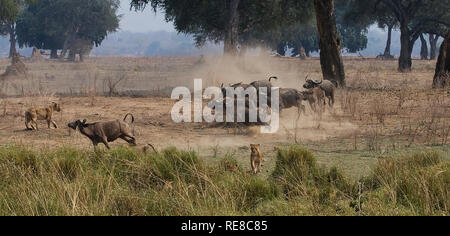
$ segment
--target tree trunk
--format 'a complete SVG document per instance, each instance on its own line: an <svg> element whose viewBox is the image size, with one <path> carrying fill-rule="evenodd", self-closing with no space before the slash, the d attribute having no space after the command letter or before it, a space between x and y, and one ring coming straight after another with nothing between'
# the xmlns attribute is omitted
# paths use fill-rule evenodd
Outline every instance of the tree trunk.
<svg viewBox="0 0 450 236"><path fill-rule="evenodd" d="M279 43L277 46L277 53L282 56L285 56L286 54L286 45L283 43Z"/></svg>
<svg viewBox="0 0 450 236"><path fill-rule="evenodd" d="M69 44L69 38L70 37L66 38L65 43L64 41L63 49L62 49L60 54L59 59L64 60L68 50Z"/></svg>
<svg viewBox="0 0 450 236"><path fill-rule="evenodd" d="M85 54L82 52L80 52L79 57L80 62L84 62Z"/></svg>
<svg viewBox="0 0 450 236"><path fill-rule="evenodd" d="M239 19L239 15L238 8L240 0L227 0L228 22L226 28L224 43L224 53L225 55L236 56L238 55L238 35Z"/></svg>
<svg viewBox="0 0 450 236"><path fill-rule="evenodd" d="M76 52L72 49L69 50L69 55L68 57L69 61L74 62L75 62L76 58Z"/></svg>
<svg viewBox="0 0 450 236"><path fill-rule="evenodd" d="M391 58L391 50L392 34L393 26L389 25L388 28L388 36L386 44L386 47L384 52L384 56L389 58L390 56Z"/></svg>
<svg viewBox="0 0 450 236"><path fill-rule="evenodd" d="M420 51L421 60L427 60L428 58L428 49L427 42L424 37L423 34L420 34L421 46L421 53Z"/></svg>
<svg viewBox="0 0 450 236"><path fill-rule="evenodd" d="M51 49L51 53L50 58L53 59L57 59L58 58L57 49Z"/></svg>
<svg viewBox="0 0 450 236"><path fill-rule="evenodd" d="M249 46L246 44L244 43L240 45L239 56L241 57L245 57L248 51Z"/></svg>
<svg viewBox="0 0 450 236"><path fill-rule="evenodd" d="M398 71L401 72L410 72L412 67L412 60L410 50L412 48L410 45L410 32L407 23L403 22L400 27L401 33L401 48L399 60L399 64Z"/></svg>
<svg viewBox="0 0 450 236"><path fill-rule="evenodd" d="M17 52L16 47L16 39L15 30L15 26L14 24L10 24L8 23L6 27L7 27L8 33L10 37L10 45L9 58L10 58Z"/></svg>
<svg viewBox="0 0 450 236"><path fill-rule="evenodd" d="M302 43L300 41L298 45L299 54L299 58L302 60L306 60L307 56L307 55Z"/></svg>
<svg viewBox="0 0 450 236"><path fill-rule="evenodd" d="M430 50L430 60L435 60L437 55L437 44L439 37L439 35L435 35L435 37L433 34L429 34Z"/></svg>
<svg viewBox="0 0 450 236"><path fill-rule="evenodd" d="M336 22L336 18L334 8L334 0L314 0L315 11L318 31L319 35L320 58L323 76L323 79L332 81L336 86L345 87L345 75L343 62L341 54L341 41L337 33Z"/></svg>
<svg viewBox="0 0 450 236"><path fill-rule="evenodd" d="M444 88L450 86L450 30L448 30L448 31L444 40L444 41L441 46L439 55L436 67L436 70L435 75L433 81L433 88Z"/></svg>
<svg viewBox="0 0 450 236"><path fill-rule="evenodd" d="M77 33L70 33L66 38L63 45L63 48L60 55L60 59L64 60L67 53L71 45L74 41L76 34Z"/></svg>

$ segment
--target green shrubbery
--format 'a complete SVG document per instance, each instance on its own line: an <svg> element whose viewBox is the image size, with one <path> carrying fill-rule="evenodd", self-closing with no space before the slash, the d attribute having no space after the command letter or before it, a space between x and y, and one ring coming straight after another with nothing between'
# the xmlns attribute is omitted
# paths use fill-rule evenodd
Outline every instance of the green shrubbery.
<svg viewBox="0 0 450 236"><path fill-rule="evenodd" d="M371 175L357 183L348 179L336 168L327 169L317 165L315 158L310 152L298 146L292 146L278 150L276 168L267 180L246 171L248 167L242 167L231 157L225 157L216 165L207 164L194 152L181 151L171 147L159 153L146 153L130 148L117 148L110 151L86 151L69 148L61 148L49 151L45 150L34 151L22 146L0 147L0 215L449 215L449 209L450 163L441 160L436 153L417 154L409 158L389 158L381 159Z"/></svg>
<svg viewBox="0 0 450 236"><path fill-rule="evenodd" d="M364 179L364 184L369 192L366 202L371 206L367 209L369 214L380 214L382 213L392 215L402 214L409 215L449 215L450 211L450 163L442 161L437 153L423 153L413 155L412 157L395 159L393 158L384 158L380 160L378 165L370 176ZM392 208L380 209L380 205L372 204L377 202L386 203L392 206ZM382 208L386 207L383 204Z"/></svg>
<svg viewBox="0 0 450 236"><path fill-rule="evenodd" d="M301 198L307 201L308 208L306 214L332 214L330 215L341 214L351 211L350 207L350 203L352 199L356 198L357 190L356 184L349 182L338 169L334 168L328 170L317 165L315 157L309 151L298 146L292 146L287 148L278 150L276 166L272 176L274 180L282 189L284 194L288 200L297 201Z"/></svg>

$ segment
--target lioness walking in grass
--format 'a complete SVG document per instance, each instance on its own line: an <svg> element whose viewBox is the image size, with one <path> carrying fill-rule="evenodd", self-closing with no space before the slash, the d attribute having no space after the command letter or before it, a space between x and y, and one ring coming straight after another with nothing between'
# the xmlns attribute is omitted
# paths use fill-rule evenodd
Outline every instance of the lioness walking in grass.
<svg viewBox="0 0 450 236"><path fill-rule="evenodd" d="M53 124L54 128L58 128L56 122L52 120L53 113L56 111L59 112L61 111L61 106L54 102L48 107L44 108L29 108L25 113L25 123L27 130L38 130L38 126L37 121L40 120L46 120L48 125L49 130L52 127L49 125Z"/></svg>
<svg viewBox="0 0 450 236"><path fill-rule="evenodd" d="M253 173L256 174L260 172L261 172L262 166L262 159L263 159L261 150L260 149L260 144L251 144L251 165Z"/></svg>

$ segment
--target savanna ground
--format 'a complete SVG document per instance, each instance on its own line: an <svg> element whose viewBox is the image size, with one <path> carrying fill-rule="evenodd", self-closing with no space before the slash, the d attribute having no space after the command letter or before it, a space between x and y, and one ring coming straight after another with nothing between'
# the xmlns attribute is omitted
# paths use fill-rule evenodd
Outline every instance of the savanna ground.
<svg viewBox="0 0 450 236"><path fill-rule="evenodd" d="M296 122L296 109L282 111L280 131L275 134L260 134L257 127L225 127L215 124L177 124L171 121L170 111L175 101L169 98L172 88L179 86L193 87L193 78L202 78L204 87L237 82L250 82L276 75L281 79L274 82L275 86L300 89L306 76L318 79L322 76L318 59L302 61L296 59L249 57L237 60L226 60L216 57L206 58L205 62L199 63L198 58L92 58L83 63L66 63L54 61L26 62L29 71L27 78L7 78L0 81L0 159L1 193L0 214L11 215L213 215L449 215L450 153L450 90L431 90L431 83L436 62L415 60L412 73L403 74L396 71L397 61L380 61L373 59L345 58L348 89L338 91L335 107L320 115L313 114L310 110ZM85 119L89 122L120 119L129 111L137 118L133 126L139 146L130 150L122 140L114 143L114 150L110 152L101 149L94 152L90 140L67 128L67 123L79 119ZM60 129L47 129L45 122L40 123L40 131L25 131L23 114L27 107L48 105L52 101L60 102L63 112L54 115ZM251 142L261 144L264 157L263 173L255 177L248 173ZM162 154L144 153L140 152L147 142L155 145ZM10 62L3 58L0 62L1 72ZM173 146L179 150L166 149Z"/></svg>

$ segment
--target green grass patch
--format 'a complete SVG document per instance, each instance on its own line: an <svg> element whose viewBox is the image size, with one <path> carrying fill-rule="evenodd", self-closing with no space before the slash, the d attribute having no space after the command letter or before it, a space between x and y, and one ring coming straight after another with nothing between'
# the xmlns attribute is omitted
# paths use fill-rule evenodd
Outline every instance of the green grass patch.
<svg viewBox="0 0 450 236"><path fill-rule="evenodd" d="M0 215L182 215L449 215L450 164L448 159L442 157L437 152L420 153L400 158L382 158L372 170L370 175L356 181L348 177L338 168L319 165L314 155L305 148L295 145L278 149L274 170L268 177L252 174L232 156L218 157L219 161L212 163L205 162L196 152L179 150L172 147L158 153L145 153L129 147L119 147L109 151L102 150L88 151L65 147L52 150L41 149L35 150L22 146L0 146Z"/></svg>

